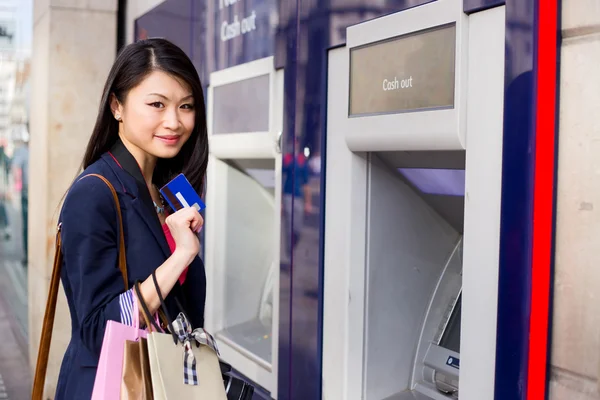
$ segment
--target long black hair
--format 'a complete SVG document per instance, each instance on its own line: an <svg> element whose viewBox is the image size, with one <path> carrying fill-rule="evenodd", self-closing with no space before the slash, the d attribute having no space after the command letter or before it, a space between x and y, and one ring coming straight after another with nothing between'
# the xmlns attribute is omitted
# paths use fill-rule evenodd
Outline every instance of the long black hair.
<svg viewBox="0 0 600 400"><path fill-rule="evenodd" d="M189 85L194 98L195 124L190 137L176 156L170 159L158 159L153 176L153 183L161 187L178 174L183 173L197 192L201 194L208 161L208 144L204 96L200 79L194 65L186 54L177 46L165 39L154 38L138 41L128 45L121 50L109 73L102 96L97 119L82 162L83 170L96 161L115 144L119 137L119 124L114 117L110 105L111 95L115 96L120 103L124 104L127 94L153 71L162 71L181 80Z"/></svg>

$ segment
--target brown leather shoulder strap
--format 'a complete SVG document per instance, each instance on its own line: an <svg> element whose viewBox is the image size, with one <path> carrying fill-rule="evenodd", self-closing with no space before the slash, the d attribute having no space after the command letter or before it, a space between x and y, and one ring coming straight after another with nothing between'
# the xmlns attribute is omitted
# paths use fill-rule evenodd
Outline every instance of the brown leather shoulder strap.
<svg viewBox="0 0 600 400"><path fill-rule="evenodd" d="M63 257L61 246L61 224L59 224L57 229L53 270L52 275L43 322L33 386L32 393L32 400L42 400L43 396L46 375L55 314ZM115 190L111 183L103 176L96 174L90 174L82 177L81 179L91 176L99 177L109 188L113 196L118 216L119 242L118 264L124 280L125 290L129 289L128 283L123 225L120 204Z"/></svg>
<svg viewBox="0 0 600 400"><path fill-rule="evenodd" d="M42 400L48 361L52 332L54 321L57 298L60 276L60 272L63 258L61 250L61 236L60 234L61 226L59 223L56 239L54 262L53 270L43 323L39 347L35 374L32 393L32 400Z"/></svg>

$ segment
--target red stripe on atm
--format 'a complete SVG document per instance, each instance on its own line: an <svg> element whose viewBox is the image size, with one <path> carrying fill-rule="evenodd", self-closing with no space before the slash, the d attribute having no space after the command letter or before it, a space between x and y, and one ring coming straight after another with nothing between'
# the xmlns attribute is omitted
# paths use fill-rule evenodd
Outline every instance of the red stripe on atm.
<svg viewBox="0 0 600 400"><path fill-rule="evenodd" d="M531 305L527 395L527 400L544 400L546 396L546 384L547 376L550 299L553 227L556 120L558 13L558 0L538 0L537 94L535 161L533 228L533 248L532 271Z"/></svg>

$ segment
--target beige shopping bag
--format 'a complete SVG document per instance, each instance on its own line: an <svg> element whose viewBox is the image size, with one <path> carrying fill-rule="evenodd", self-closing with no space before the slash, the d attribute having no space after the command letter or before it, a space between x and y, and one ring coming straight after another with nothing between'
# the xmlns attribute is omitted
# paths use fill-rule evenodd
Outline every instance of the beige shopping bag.
<svg viewBox="0 0 600 400"><path fill-rule="evenodd" d="M196 363L197 386L184 382L184 363L185 351L184 346L179 343L175 344L171 335L157 332L153 332L148 337L148 345L154 400L204 399L217 400L223 400L227 399L217 354L213 349L205 345L196 346L191 345Z"/></svg>
<svg viewBox="0 0 600 400"><path fill-rule="evenodd" d="M178 315L176 319L169 324L170 333L160 332L148 316L148 309L139 291L139 285L135 285L136 292L142 306L149 331L147 338L148 353L154 400L171 400L190 399L213 400L227 400L225 388L218 357L218 350L213 337L202 328L193 330L187 318L183 312Z"/></svg>

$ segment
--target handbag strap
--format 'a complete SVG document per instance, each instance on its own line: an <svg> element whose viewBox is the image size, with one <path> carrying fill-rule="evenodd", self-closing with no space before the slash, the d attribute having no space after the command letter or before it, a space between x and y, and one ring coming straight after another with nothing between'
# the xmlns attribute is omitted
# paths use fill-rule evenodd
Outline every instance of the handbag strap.
<svg viewBox="0 0 600 400"><path fill-rule="evenodd" d="M62 223L59 223L57 228L53 268L42 328L41 336L38 353L32 393L32 400L42 400L43 396L46 375L51 341L54 322L59 285L63 259L61 244L61 227ZM99 178L107 185L111 192L115 203L118 218L119 240L119 246L118 263L123 279L125 286L125 291L129 288L128 284L126 259L123 224L120 203L116 191L110 182L103 176L96 174L90 174L84 176L79 180L92 176Z"/></svg>

